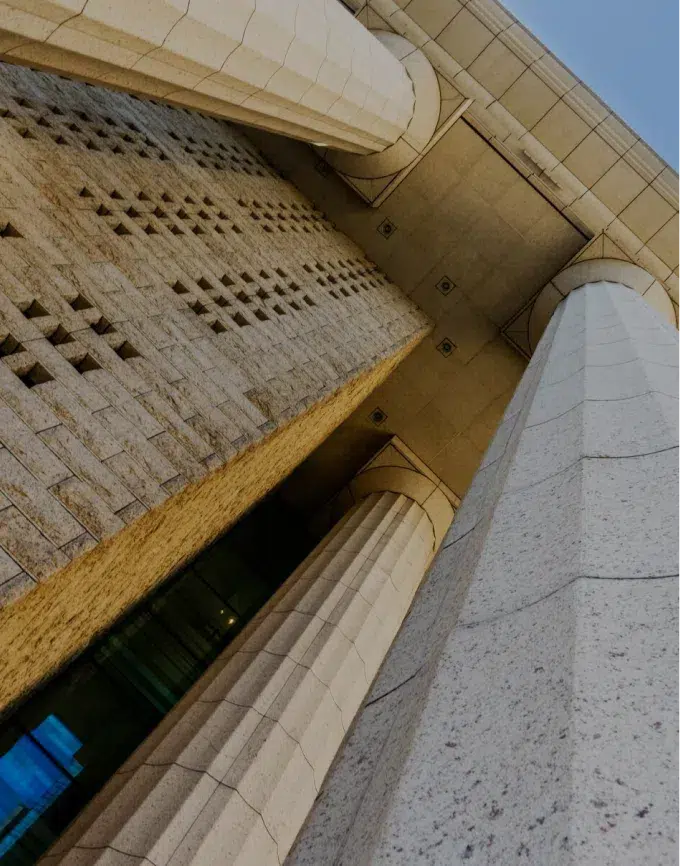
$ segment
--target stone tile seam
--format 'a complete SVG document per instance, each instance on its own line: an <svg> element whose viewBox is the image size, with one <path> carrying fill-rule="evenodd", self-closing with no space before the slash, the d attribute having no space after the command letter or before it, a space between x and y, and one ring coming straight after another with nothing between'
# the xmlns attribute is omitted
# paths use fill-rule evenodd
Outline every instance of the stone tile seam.
<svg viewBox="0 0 680 866"><path fill-rule="evenodd" d="M91 846L78 845L74 846L73 850L94 851L100 851L111 850L125 857L131 857L141 861L146 860L154 866L160 866L153 861L146 855L136 855L122 850L111 845Z"/></svg>
<svg viewBox="0 0 680 866"><path fill-rule="evenodd" d="M671 573L662 575L634 576L612 576L590 575L577 575L550 592L519 607L509 611L504 611L495 616L480 620L468 622L459 621L458 627L465 628L473 628L481 625L485 625L513 615L538 604L550 598L580 580L618 581L622 582L662 580L668 580L680 577L679 573Z"/></svg>
<svg viewBox="0 0 680 866"><path fill-rule="evenodd" d="M526 425L525 430L531 429L538 427L562 417L585 403L593 402L594 403L621 402L636 399L652 394L656 394L678 400L680 397L674 394L668 394L665 392L653 389L648 391L626 397L597 399L591 398L586 398L575 404L568 409L561 413L548 419L530 425Z"/></svg>
<svg viewBox="0 0 680 866"><path fill-rule="evenodd" d="M641 362L645 365L651 365L673 369L677 369L679 364L665 364L647 359L640 356L625 361L608 364L597 364L589 363L584 365L563 378L558 380L550 381L545 382L546 387L551 387L566 381L584 370L595 368L608 368L622 366L628 364Z"/></svg>
<svg viewBox="0 0 680 866"><path fill-rule="evenodd" d="M415 671L403 680L382 694L366 702L363 706L364 709L374 704L393 693L417 676L428 662L422 662Z"/></svg>
<svg viewBox="0 0 680 866"><path fill-rule="evenodd" d="M536 481L524 486L504 490L501 495L501 498L523 492L529 489L533 488L566 472L576 466L584 460L623 460L641 458L670 451L677 450L680 446L676 444L660 449L640 454L616 455L580 455L576 460L559 470Z"/></svg>
<svg viewBox="0 0 680 866"><path fill-rule="evenodd" d="M534 380L528 388L521 405L514 414L508 418L504 418L502 423L512 420L513 422L502 451L499 456L489 463L480 467L485 470L504 460L511 440L520 419L524 413L528 414L541 381L541 375L551 355L548 351L542 359L535 354L534 356L537 360L534 373ZM479 517L470 529L450 543L441 545L440 550L444 550L454 545L476 529L485 519L491 521L495 508L495 504L490 513L485 511L483 516ZM516 450L521 437L521 433L517 440ZM502 494L495 500L497 504ZM529 429L527 424L523 429ZM501 468L497 466L495 472Z"/></svg>
<svg viewBox="0 0 680 866"><path fill-rule="evenodd" d="M607 345L615 345L624 342L640 342L632 335L619 339L604 343L589 344L589 348L594 348ZM552 360L563 359L567 358L580 351L584 351L584 346L580 346L570 351L552 356ZM673 345L673 343L657 344L659 343L651 343L651 345ZM644 330L653 330L651 329L645 328ZM616 327L615 325L610 327ZM582 333L583 331L578 332Z"/></svg>

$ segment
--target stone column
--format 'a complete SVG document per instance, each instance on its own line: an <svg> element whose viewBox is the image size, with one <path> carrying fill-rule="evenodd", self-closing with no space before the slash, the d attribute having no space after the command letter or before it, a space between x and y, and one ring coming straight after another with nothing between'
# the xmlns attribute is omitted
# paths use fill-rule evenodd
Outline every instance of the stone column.
<svg viewBox="0 0 680 866"><path fill-rule="evenodd" d="M230 866L280 866L318 793L324 777L408 609L415 592L433 556L446 507L434 482L422 477L418 502L399 492L374 492L355 505L308 557L239 638L122 768L46 856L44 863L106 864L126 855L157 866ZM433 519L427 512L433 502Z"/></svg>
<svg viewBox="0 0 680 866"><path fill-rule="evenodd" d="M677 368L677 335L636 292L620 284L604 282L577 287L556 309L456 518L287 862L287 866L332 863L336 866L499 864L618 866L677 864Z"/></svg>
<svg viewBox="0 0 680 866"><path fill-rule="evenodd" d="M392 144L404 133L414 112L413 84L400 61L336 0L172 0L115 0L75 0L12 0L10 12L0 22L0 58L72 75L107 86L155 97L291 136L359 153L372 153Z"/></svg>

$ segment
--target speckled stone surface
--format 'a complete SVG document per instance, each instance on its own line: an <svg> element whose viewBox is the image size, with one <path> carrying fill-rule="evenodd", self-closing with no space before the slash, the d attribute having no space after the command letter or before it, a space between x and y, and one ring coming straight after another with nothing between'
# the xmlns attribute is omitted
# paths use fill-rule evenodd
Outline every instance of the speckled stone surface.
<svg viewBox="0 0 680 866"><path fill-rule="evenodd" d="M437 557L286 862L286 866L512 866L672 866L677 863L677 333L663 323L635 292L617 284L599 283L576 289L556 311Z"/></svg>

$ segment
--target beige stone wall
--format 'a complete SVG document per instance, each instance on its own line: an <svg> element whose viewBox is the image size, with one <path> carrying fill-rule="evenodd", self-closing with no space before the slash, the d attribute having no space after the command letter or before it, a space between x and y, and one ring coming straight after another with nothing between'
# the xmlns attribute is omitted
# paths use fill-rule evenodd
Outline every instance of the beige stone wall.
<svg viewBox="0 0 680 866"><path fill-rule="evenodd" d="M184 490L70 564L14 604L0 611L0 713L45 679L186 560L206 546L284 478L333 431L418 343L418 334L410 342L268 436L263 442L251 447L224 466Z"/></svg>
<svg viewBox="0 0 680 866"><path fill-rule="evenodd" d="M363 395L383 378L383 367L426 330L427 320L323 215L272 170L245 139L223 122L17 67L1 65L0 74L0 600L9 603L105 539L113 537L193 483L204 481L228 462L358 377ZM342 420L355 402L354 389L292 451L263 474L261 466L234 485L232 509L207 520L207 533L190 541L177 531L149 585L226 526L239 510L272 487ZM98 616L90 632L105 625Z"/></svg>

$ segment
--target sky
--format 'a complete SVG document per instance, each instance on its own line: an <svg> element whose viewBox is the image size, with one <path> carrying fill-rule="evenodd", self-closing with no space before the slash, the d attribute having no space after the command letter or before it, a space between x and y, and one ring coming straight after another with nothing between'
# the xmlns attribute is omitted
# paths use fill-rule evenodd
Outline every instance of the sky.
<svg viewBox="0 0 680 866"><path fill-rule="evenodd" d="M568 0L501 0L504 6L556 55L567 67L596 93L664 159L678 170L678 53L679 7L678 0Z"/></svg>

